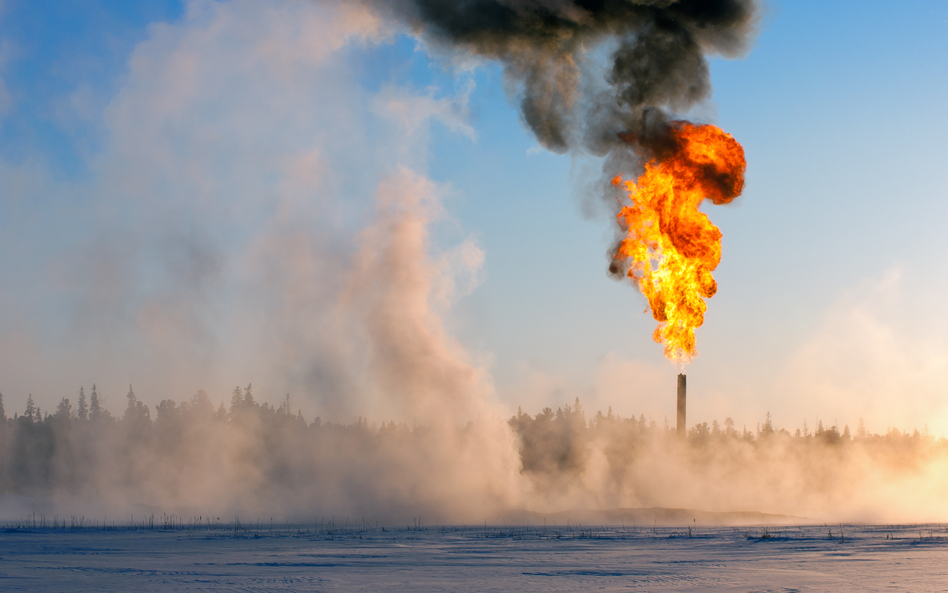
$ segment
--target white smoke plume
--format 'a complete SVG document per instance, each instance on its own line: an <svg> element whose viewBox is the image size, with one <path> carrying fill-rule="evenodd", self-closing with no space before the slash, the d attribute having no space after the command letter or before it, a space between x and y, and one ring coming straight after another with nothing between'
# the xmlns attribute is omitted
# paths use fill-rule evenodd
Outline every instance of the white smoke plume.
<svg viewBox="0 0 948 593"><path fill-rule="evenodd" d="M472 238L444 248L431 242L429 229L446 215L442 201L451 191L424 176L429 124L435 118L466 137L474 136L465 119L470 86L455 97L388 87L375 94L360 87L347 57L371 44L386 43L393 32L373 13L353 3L196 2L179 23L155 25L130 58L128 76L101 113L105 148L89 157L95 178L88 185L65 188L35 183L46 176L23 165L4 176L13 201L45 192L75 191L83 204L70 214L78 226L58 261L30 263L48 270L56 303L70 314L64 319L40 320L44 309L23 299L7 309L24 308L19 331L4 331L5 368L58 368L54 374L2 386L7 394L34 391L42 408L51 413L64 392L76 404L72 384L96 382L105 406L120 416L128 382L158 420L153 433L115 434L61 462L82 490L52 489L64 501L113 509L145 505L219 512L228 509L307 516L311 512L375 512L377 517L399 507L432 517L448 508L470 512L508 500L517 468L513 439L493 399L493 387L485 367L452 336L444 321L453 303L475 287L484 255ZM326 437L330 451L300 437L287 446L287 467L307 474L293 477L258 461L266 456L261 419L250 413L236 414L233 423L213 424L208 420L221 403L228 408L234 383L257 385L256 402L293 402L284 419L303 413L341 422L399 421L377 455L358 453L358 436ZM175 433L175 453L153 451L165 428ZM211 394L211 401L188 396L199 388ZM187 411L168 403L163 400L190 401ZM84 442L77 424L74 444Z"/></svg>

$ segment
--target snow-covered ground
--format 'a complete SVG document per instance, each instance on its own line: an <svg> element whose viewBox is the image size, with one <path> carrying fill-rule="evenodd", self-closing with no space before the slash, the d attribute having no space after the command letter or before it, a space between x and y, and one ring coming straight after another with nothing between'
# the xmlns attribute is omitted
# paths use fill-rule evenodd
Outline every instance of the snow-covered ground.
<svg viewBox="0 0 948 593"><path fill-rule="evenodd" d="M628 590L635 591L948 591L948 531L944 525L899 526L707 527L685 528L571 527L403 527L395 529L324 525L274 526L257 522L237 530L230 526L166 529L81 529L10 526L0 532L0 591L71 591L94 590L135 591L261 590L292 591L518 591Z"/></svg>

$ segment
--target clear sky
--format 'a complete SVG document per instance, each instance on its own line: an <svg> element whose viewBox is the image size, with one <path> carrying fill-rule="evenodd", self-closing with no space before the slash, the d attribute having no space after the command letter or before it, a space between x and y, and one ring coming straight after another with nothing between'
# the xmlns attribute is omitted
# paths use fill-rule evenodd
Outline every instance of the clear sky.
<svg viewBox="0 0 948 593"><path fill-rule="evenodd" d="M408 173L434 185L424 263L430 285L420 297L435 309L453 353L485 372L502 407L533 412L580 398L586 408L673 419L676 369L651 340L653 321L639 292L605 274L615 225L595 187L602 164L585 156L544 152L522 123L498 65L433 49L391 23L329 2L231 0L108 2L0 0L0 385L8 414L21 410L30 391L45 410L96 382L114 413L121 411L129 382L143 401L181 400L204 388L216 401L252 381L259 396L277 402L289 391L306 415L349 421L361 414L380 421L393 412L359 390L358 354L369 340L337 319L359 315L358 307L338 308L345 292L359 289L348 270L366 253L385 190ZM746 190L734 205L703 208L724 233L717 294L697 335L700 356L688 366L690 422L733 419L752 428L769 410L778 426L850 424L863 417L870 430L917 428L948 436L948 320L943 303L948 287L948 147L948 4L932 0L905 2L767 1L757 39L745 59L712 60L713 99L687 115L722 127L744 145L748 162Z"/></svg>

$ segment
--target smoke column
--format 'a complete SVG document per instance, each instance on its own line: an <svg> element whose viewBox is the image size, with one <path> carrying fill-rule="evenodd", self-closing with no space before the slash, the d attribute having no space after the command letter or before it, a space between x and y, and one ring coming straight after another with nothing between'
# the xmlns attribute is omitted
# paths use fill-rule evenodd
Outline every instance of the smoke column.
<svg viewBox="0 0 948 593"><path fill-rule="evenodd" d="M416 32L432 42L502 62L506 77L520 88L519 104L523 119L544 147L559 154L576 148L598 156L635 151L639 157L658 157L671 148L668 130L669 112L686 110L709 97L711 89L707 55L738 56L745 50L754 33L758 13L756 0L371 0L381 11L408 22ZM595 49L608 41L616 45L605 78L606 87L582 84L581 68Z"/></svg>

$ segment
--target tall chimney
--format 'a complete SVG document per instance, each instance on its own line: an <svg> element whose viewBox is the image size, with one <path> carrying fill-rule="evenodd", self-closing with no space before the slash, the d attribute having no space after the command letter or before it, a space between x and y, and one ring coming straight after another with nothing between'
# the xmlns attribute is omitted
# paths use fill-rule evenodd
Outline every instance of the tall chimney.
<svg viewBox="0 0 948 593"><path fill-rule="evenodd" d="M686 375L682 374L678 374L677 395L677 434L679 438L685 438L686 434Z"/></svg>

